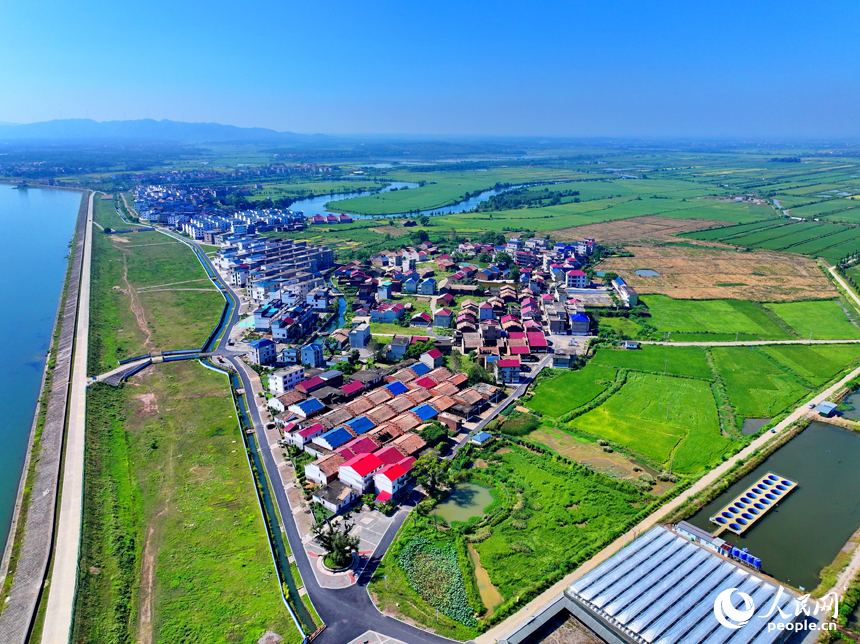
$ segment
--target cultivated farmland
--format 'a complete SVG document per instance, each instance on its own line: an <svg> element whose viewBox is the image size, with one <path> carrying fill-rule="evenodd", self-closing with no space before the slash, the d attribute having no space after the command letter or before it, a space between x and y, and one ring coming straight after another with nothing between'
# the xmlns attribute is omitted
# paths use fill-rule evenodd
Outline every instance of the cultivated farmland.
<svg viewBox="0 0 860 644"><path fill-rule="evenodd" d="M729 440L721 435L716 403L709 383L705 381L637 373L630 373L626 384L604 404L571 421L571 427L623 445L667 469L674 456L674 469L680 473L693 473L707 467L727 448Z"/></svg>
<svg viewBox="0 0 860 644"><path fill-rule="evenodd" d="M658 374L666 374L691 378L712 379L712 373L707 363L704 350L697 347L681 347L644 345L638 350L610 349L601 348L597 351L590 364L599 365L606 367L630 369Z"/></svg>
<svg viewBox="0 0 860 644"><path fill-rule="evenodd" d="M802 338L823 339L855 339L860 338L860 329L851 322L843 309L837 301L806 301L769 304L764 306L776 314L797 332Z"/></svg>
<svg viewBox="0 0 860 644"><path fill-rule="evenodd" d="M552 376L541 380L535 389L535 393L527 405L545 416L558 417L578 407L587 403L604 391L616 380L616 369L604 367L593 362L582 369L575 371L554 371Z"/></svg>
<svg viewBox="0 0 860 644"><path fill-rule="evenodd" d="M741 300L678 300L658 295L641 298L651 312L651 322L659 331L685 334L684 339L695 339L691 335L698 335L700 340L708 340L707 334L732 334L739 333L763 339L790 339L794 337L774 319L773 313L757 303Z"/></svg>
<svg viewBox="0 0 860 644"><path fill-rule="evenodd" d="M844 370L856 364L860 356L860 344L842 344L838 345L775 345L762 347L758 349L796 375L814 387L820 387Z"/></svg>

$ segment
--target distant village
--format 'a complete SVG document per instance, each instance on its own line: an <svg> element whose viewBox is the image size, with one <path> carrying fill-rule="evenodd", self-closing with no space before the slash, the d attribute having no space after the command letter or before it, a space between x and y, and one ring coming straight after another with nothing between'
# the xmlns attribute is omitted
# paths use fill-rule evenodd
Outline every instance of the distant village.
<svg viewBox="0 0 860 644"><path fill-rule="evenodd" d="M618 277L607 284L591 284L587 270L597 247L594 239L554 243L545 238L509 237L500 245L464 242L446 249L429 241L339 264L332 248L299 240L265 237L263 232L300 230L320 217L276 209L226 212L205 207L190 193L172 187L150 186L137 189L134 203L143 220L164 223L198 241L219 247L212 264L242 296L243 335L230 342L265 379L267 406L286 446L308 458L302 473L314 501L332 512L340 512L371 492L379 505L393 504L412 479L414 460L437 441L427 440L442 428L454 445L492 440L482 426L526 390L519 383L544 367L571 368L585 349L591 330L590 309L636 306L638 294ZM464 363L481 367L479 372L466 370Z"/></svg>

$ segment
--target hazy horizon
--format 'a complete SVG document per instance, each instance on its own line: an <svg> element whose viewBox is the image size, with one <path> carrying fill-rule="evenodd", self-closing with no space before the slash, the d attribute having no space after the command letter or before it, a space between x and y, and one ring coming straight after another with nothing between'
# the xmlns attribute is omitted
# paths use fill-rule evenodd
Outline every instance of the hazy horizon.
<svg viewBox="0 0 860 644"><path fill-rule="evenodd" d="M843 1L810 8L796 0L751 4L734 1L711 7L671 1L658 6L624 1L602 6L556 2L528 5L504 1L490 6L447 2L426 6L378 5L373 11L350 3L331 3L322 14L315 6L266 2L240 13L230 4L193 1L177 5L159 0L145 13L123 4L104 5L88 0L66 6L37 0L7 7L0 29L0 55L16 63L7 67L0 121L18 124L79 117L103 121L151 118L338 135L650 138L852 138L860 135L855 112L860 94L860 46L853 30L860 17L860 5Z"/></svg>

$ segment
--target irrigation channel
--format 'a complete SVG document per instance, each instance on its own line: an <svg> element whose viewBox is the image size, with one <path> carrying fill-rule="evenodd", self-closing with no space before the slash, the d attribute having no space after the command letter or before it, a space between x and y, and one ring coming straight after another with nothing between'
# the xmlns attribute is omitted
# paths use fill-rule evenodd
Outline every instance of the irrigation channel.
<svg viewBox="0 0 860 644"><path fill-rule="evenodd" d="M769 472L798 483L796 489L741 536L725 533L720 536L738 548L746 548L762 560L762 571L791 586L811 592L819 583L821 570L830 564L860 525L860 469L855 465L860 459L860 434L828 423L813 421L808 427L698 512L689 522L708 532L713 532L715 527L708 519Z"/></svg>

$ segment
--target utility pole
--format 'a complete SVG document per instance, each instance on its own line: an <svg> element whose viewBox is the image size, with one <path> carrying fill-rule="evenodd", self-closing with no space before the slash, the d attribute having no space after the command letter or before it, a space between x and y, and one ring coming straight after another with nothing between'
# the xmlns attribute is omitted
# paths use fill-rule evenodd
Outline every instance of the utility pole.
<svg viewBox="0 0 860 644"><path fill-rule="evenodd" d="M735 342L739 341L738 340L739 335L739 331L737 332L736 333L736 338Z"/></svg>
<svg viewBox="0 0 860 644"><path fill-rule="evenodd" d="M670 402L667 402L667 408L666 421L668 421L669 417Z"/></svg>
<svg viewBox="0 0 860 644"><path fill-rule="evenodd" d="M812 336L813 332L811 330L809 338L810 342L812 340Z"/></svg>
<svg viewBox="0 0 860 644"><path fill-rule="evenodd" d="M667 373L668 359L665 360L664 369L664 376L668 374Z"/></svg>

